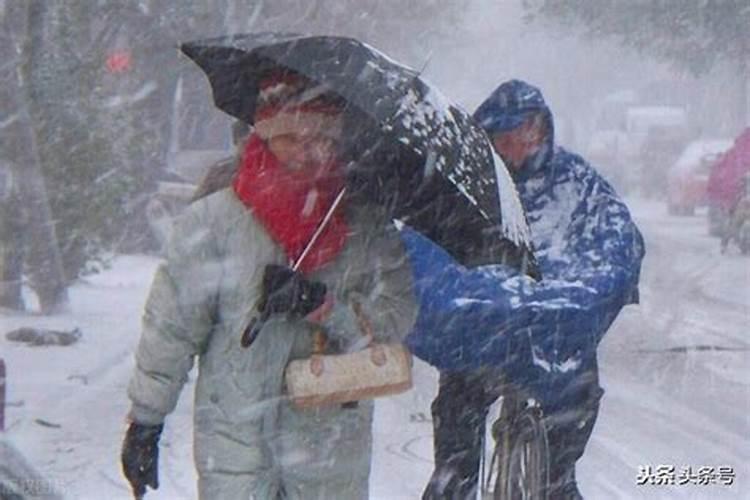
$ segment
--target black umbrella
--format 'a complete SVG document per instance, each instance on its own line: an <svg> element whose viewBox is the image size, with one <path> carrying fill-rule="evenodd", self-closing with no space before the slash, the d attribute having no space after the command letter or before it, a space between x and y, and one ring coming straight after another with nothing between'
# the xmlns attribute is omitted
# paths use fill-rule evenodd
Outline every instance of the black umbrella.
<svg viewBox="0 0 750 500"><path fill-rule="evenodd" d="M259 81L271 71L281 68L298 73L328 88L353 106L359 127L347 128L357 160L350 171L351 191L362 192L388 206L393 217L403 221L441 245L463 264L508 263L535 277L540 276L532 252L526 219L511 180L500 159L494 154L486 134L474 124L469 114L451 103L435 88L421 79L416 71L401 65L377 50L355 39L330 36L303 36L294 34L260 33L217 38L182 44L181 50L202 68L209 78L216 106L240 120L252 123Z"/></svg>

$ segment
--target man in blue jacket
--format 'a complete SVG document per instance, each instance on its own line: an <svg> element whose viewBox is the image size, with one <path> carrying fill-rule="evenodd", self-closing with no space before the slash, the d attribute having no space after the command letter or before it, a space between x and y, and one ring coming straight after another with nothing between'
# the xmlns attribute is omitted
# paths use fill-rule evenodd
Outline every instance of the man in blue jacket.
<svg viewBox="0 0 750 500"><path fill-rule="evenodd" d="M575 462L581 457L592 431L603 391L598 384L596 346L624 305L637 303L640 266L644 253L644 242L628 211L611 186L582 158L554 145L553 117L538 88L516 79L500 85L476 111L474 117L487 132L514 179L529 222L543 279L539 283L499 265L468 269L455 262L442 249L407 227L401 232L413 265L421 311L414 331L406 341L414 353L440 370L440 390L432 405L436 467L423 499L464 499L476 494L482 438L489 406L501 395L521 394L538 402L552 423L548 427L550 458L548 497L555 500L581 498L575 479Z"/></svg>

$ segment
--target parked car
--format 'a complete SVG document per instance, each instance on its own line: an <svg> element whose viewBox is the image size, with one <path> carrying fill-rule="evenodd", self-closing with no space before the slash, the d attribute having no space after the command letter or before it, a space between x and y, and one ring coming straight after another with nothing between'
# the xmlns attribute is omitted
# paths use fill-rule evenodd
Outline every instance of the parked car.
<svg viewBox="0 0 750 500"><path fill-rule="evenodd" d="M587 157L599 167L606 178L623 194L636 188L649 196L663 195L666 183L666 172L690 137L691 132L687 114L684 108L677 106L637 106L627 101L610 101L602 108L596 129L592 134L587 147Z"/></svg>
<svg viewBox="0 0 750 500"><path fill-rule="evenodd" d="M736 138L733 146L726 153L720 161L714 164L710 172L707 189L708 205L708 225L709 233L714 236L721 236L728 219L728 214L730 209L739 197L742 185L742 180L750 171L750 127L748 127Z"/></svg>
<svg viewBox="0 0 750 500"><path fill-rule="evenodd" d="M692 215L696 207L705 205L707 201L707 192L708 180L711 168L732 145L732 141L725 139L695 140L687 145L678 159L669 170L667 177L667 202L669 214L678 215Z"/></svg>
<svg viewBox="0 0 750 500"><path fill-rule="evenodd" d="M639 158L640 158L640 189L644 196L662 200L667 190L667 177L670 166L674 164L690 140L687 127L653 126L641 147Z"/></svg>

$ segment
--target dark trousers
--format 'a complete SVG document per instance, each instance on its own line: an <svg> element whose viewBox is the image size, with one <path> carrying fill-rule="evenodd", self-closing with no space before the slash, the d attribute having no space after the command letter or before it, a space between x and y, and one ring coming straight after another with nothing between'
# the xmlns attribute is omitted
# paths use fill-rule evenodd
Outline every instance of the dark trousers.
<svg viewBox="0 0 750 500"><path fill-rule="evenodd" d="M478 487L479 466L486 420L489 408L500 396L513 400L524 400L517 395L524 393L517 385L504 382L502 374L495 370L481 370L469 372L441 374L438 393L432 405L435 468L422 500L463 500L475 498ZM549 478L550 482L549 500L564 500L580 498L575 481L575 462L581 457L593 429L603 391L598 385L598 370L594 362L593 367L579 374L561 388L556 399L561 403L542 408L546 416L550 458Z"/></svg>

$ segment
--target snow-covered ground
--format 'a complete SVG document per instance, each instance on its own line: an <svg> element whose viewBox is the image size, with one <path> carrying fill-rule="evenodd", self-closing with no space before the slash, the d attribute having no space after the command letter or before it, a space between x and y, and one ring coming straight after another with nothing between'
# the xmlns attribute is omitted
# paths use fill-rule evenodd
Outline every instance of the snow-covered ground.
<svg viewBox="0 0 750 500"><path fill-rule="evenodd" d="M708 236L703 215L681 218L667 216L662 204L632 199L633 212L646 237L648 252L643 271L641 306L625 310L601 345L600 366L606 392L594 434L578 470L582 493L590 499L644 498L748 498L750 443L750 259L736 254L719 255L718 241ZM78 284L71 290L73 313L52 317L3 313L0 318L0 354L8 366L7 437L67 499L129 498L129 490L119 472L119 450L128 405L125 390L133 365L132 354L138 338L141 311L157 259L143 256L121 256L114 261L112 269ZM415 367L416 388L405 395L380 401L376 409L375 448L371 486L373 499L418 499L431 471L431 427L428 408L436 386L436 372L420 362ZM159 491L147 494L150 499L194 498L196 489L191 447L192 380L188 385L174 414L169 417L162 442ZM640 466L674 465L676 474L684 467L733 467L736 477L734 485L638 486L636 482ZM35 326L61 328L80 327L83 338L70 347L30 347L5 340L4 333L18 326Z"/></svg>

